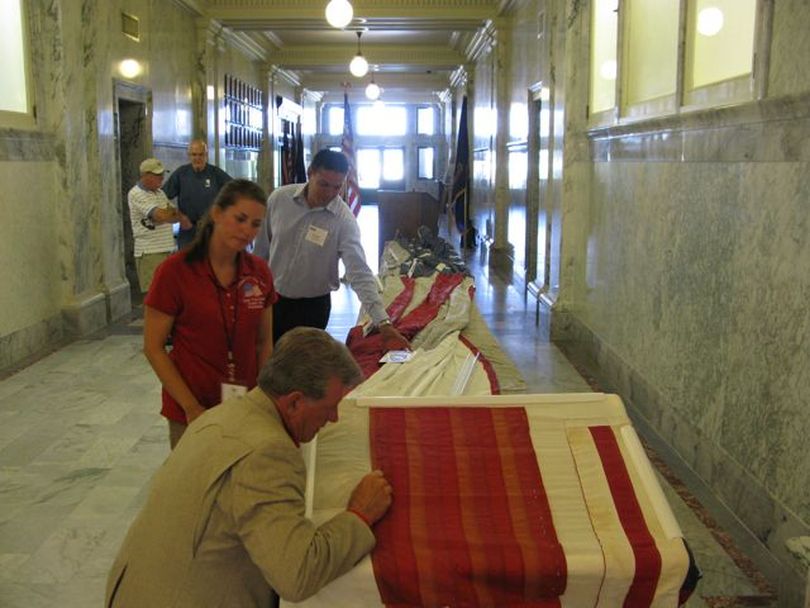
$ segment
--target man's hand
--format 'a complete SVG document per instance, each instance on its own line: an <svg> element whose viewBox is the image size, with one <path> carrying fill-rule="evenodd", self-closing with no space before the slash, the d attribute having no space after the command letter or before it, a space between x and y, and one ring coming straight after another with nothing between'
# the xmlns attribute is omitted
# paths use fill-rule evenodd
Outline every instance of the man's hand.
<svg viewBox="0 0 810 608"><path fill-rule="evenodd" d="M347 506L348 510L358 513L371 525L380 520L386 513L392 502L392 487L384 477L382 471L376 470L363 477L352 493Z"/></svg>
<svg viewBox="0 0 810 608"><path fill-rule="evenodd" d="M181 212L178 211L180 225L181 229L186 230L190 230L193 226L193 224L187 216Z"/></svg>
<svg viewBox="0 0 810 608"><path fill-rule="evenodd" d="M378 328L383 340L383 345L386 350L410 350L410 342L390 323L386 323L380 324Z"/></svg>

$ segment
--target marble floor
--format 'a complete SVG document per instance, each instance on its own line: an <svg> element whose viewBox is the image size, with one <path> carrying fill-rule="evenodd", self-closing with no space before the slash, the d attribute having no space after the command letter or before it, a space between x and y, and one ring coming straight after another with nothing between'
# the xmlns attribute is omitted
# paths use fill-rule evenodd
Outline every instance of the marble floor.
<svg viewBox="0 0 810 608"><path fill-rule="evenodd" d="M169 453L165 421L158 415L159 385L141 352L141 321L139 311L93 337L76 341L24 367L0 377L0 606L11 608L101 606L106 573L128 525L142 503L150 476ZM522 371L532 392L590 391L594 388L548 339L547 319L535 317L535 307L520 288L489 272L485 261L477 256L469 260L477 278L476 302L493 332ZM770 587L747 559L713 523L700 504L664 466L653 458L660 470L662 484L705 576L688 607L753 606L776 606ZM344 288L333 294L333 314L329 329L336 337L343 338L356 317L358 305L354 295Z"/></svg>

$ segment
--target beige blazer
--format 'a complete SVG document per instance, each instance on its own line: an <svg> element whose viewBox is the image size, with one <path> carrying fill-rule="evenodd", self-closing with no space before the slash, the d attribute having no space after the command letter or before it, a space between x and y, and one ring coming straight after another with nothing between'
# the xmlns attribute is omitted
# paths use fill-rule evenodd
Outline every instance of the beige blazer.
<svg viewBox="0 0 810 608"><path fill-rule="evenodd" d="M178 445L155 476L145 505L131 526L108 577L105 601L106 607L269 607L274 590L285 600L301 601L353 567L375 544L374 534L356 515L344 511L318 528L304 516L305 465L299 451L285 430L274 404L258 387L243 397L229 400L202 415L191 424Z"/></svg>

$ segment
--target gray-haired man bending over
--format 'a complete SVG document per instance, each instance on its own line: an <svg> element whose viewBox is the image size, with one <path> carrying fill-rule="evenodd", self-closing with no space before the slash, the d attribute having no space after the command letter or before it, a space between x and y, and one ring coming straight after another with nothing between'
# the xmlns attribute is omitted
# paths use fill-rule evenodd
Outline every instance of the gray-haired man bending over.
<svg viewBox="0 0 810 608"><path fill-rule="evenodd" d="M337 421L337 403L363 378L346 347L318 328L296 328L282 338L261 371L256 389L206 412L193 422L155 477L147 502L131 527L109 574L105 606L146 606L203 607L208 606L265 607L272 604L276 591L282 598L297 602L317 592L321 587L347 571L372 549L376 541L371 526L384 516L391 503L391 487L378 470L365 476L353 491L346 510L319 527L304 517L305 466L297 444L310 441L324 424Z"/></svg>

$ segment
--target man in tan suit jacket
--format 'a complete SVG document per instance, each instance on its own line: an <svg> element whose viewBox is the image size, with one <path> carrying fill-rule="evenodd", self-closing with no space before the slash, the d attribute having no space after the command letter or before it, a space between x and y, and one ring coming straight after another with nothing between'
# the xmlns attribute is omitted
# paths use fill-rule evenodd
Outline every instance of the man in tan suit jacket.
<svg viewBox="0 0 810 608"><path fill-rule="evenodd" d="M311 440L322 426L337 419L337 404L361 379L360 370L345 347L317 328L296 328L281 339L259 375L258 387L244 396L228 400L195 420L155 477L145 505L130 528L109 575L105 599L106 607L268 607L276 600L275 593L290 601L301 601L347 571L373 548L376 540L371 528L386 512L391 502L391 487L378 470L365 476L353 491L347 509L319 527L304 517L305 466L297 444Z"/></svg>

